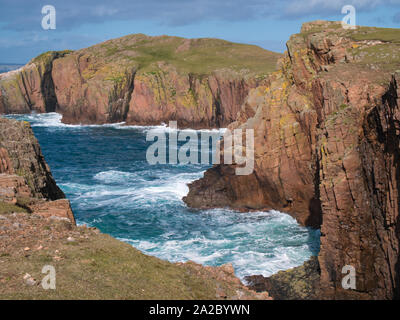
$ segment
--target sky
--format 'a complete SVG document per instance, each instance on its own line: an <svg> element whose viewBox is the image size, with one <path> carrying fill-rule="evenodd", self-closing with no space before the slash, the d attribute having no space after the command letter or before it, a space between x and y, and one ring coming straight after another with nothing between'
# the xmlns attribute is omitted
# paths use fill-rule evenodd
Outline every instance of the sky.
<svg viewBox="0 0 400 320"><path fill-rule="evenodd" d="M343 19L342 9L343 5L353 5L356 10L356 25L400 28L400 0L241 0L85 0L0 0L0 63L15 63L24 64L34 57L45 51L70 49L74 50L87 47L106 40L134 33L143 33L149 35L171 35L192 38L204 37L225 39L234 42L254 44L273 51L282 52L286 49L285 44L291 34L299 32L302 22L322 19L339 21ZM56 29L43 30L42 21L46 14L42 14L42 7L51 4L55 9Z"/></svg>

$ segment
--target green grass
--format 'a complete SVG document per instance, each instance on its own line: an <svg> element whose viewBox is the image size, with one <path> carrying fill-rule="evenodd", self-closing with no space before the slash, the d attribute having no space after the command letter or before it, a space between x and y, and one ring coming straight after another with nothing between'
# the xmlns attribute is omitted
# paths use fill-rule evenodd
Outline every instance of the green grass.
<svg viewBox="0 0 400 320"><path fill-rule="evenodd" d="M19 212L27 213L28 211L22 207L13 204L7 203L3 201L0 201L0 214L4 214L8 213Z"/></svg>
<svg viewBox="0 0 400 320"><path fill-rule="evenodd" d="M400 66L400 43L385 43L383 44L378 44L366 47L361 47L349 49L352 56L356 58L359 63L370 66L373 65L377 66L381 69L389 71L399 70Z"/></svg>
<svg viewBox="0 0 400 320"><path fill-rule="evenodd" d="M200 75L209 74L216 70L229 69L239 72L243 72L263 76L275 70L277 60L281 54L268 51L253 45L240 44L218 39L194 39L190 40L178 37L161 36L159 37L149 37L142 34L137 34L111 40L85 49L80 50L77 54L87 54L101 61L99 65L109 64L114 71L122 66L129 67L136 66L142 73L151 72L156 72L159 70L158 63L165 63L173 66L180 72L198 74Z"/></svg>
<svg viewBox="0 0 400 320"><path fill-rule="evenodd" d="M0 276L8 275L8 280L0 288L0 299L142 299L215 299L215 287L219 286L233 296L235 292L212 279L199 274L189 266L180 266L152 257L143 254L129 245L114 239L106 235L97 235L88 240L78 240L75 246L67 243L59 243L45 251L32 252L29 256L11 256L7 254L3 256L3 262L0 266ZM42 279L41 269L46 264L52 264L56 269L56 290L43 290L40 285L31 287L25 285L22 280L24 274L29 273L36 279ZM62 259L56 262L51 258L55 249L59 250Z"/></svg>
<svg viewBox="0 0 400 320"><path fill-rule="evenodd" d="M348 37L356 41L374 40L378 40L386 42L400 43L400 29L392 28L383 28L373 27L359 26L355 29L346 29L342 28L341 22L335 21L324 21L320 23L313 22L304 24L310 29L308 30L302 30L301 34L304 36L317 33L325 32L330 35L333 34L343 35Z"/></svg>
<svg viewBox="0 0 400 320"><path fill-rule="evenodd" d="M73 52L72 50L65 50L61 51L48 51L43 53L36 57L31 60L31 62L45 67L49 67L53 60L64 56Z"/></svg>
<svg viewBox="0 0 400 320"><path fill-rule="evenodd" d="M356 41L371 40L378 40L386 42L400 43L400 29L388 28L365 27L359 27L355 30L350 32L350 37Z"/></svg>

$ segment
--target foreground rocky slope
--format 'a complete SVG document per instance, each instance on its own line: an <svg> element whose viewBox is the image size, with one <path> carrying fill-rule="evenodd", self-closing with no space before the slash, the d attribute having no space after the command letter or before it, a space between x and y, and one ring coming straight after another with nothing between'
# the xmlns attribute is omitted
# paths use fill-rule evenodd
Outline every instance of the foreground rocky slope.
<svg viewBox="0 0 400 320"><path fill-rule="evenodd" d="M267 79L268 84L251 90L235 122L229 128L253 128L255 133L255 171L250 176L235 176L234 165L218 165L207 171L202 179L191 184L188 196L184 199L188 205L199 208L225 206L248 209L272 208L291 213L301 224L321 229L321 250L318 258L320 267L319 298L398 298L400 294L399 233L399 155L400 111L399 106L400 84L400 30L360 27L355 30L344 30L339 23L318 21L304 24L300 33L292 36L287 44L287 52L280 62L279 70ZM342 290L342 267L352 264L357 274L357 290Z"/></svg>
<svg viewBox="0 0 400 320"><path fill-rule="evenodd" d="M260 84L267 75L274 70L280 54L267 51L255 46L238 44L216 39L187 39L166 36L152 37L141 34L137 34L104 42L89 48L76 51L48 52L37 57L21 69L0 75L0 113L56 112L63 113L63 121L67 123L86 123L127 122L128 124L155 125L177 119L179 127L209 128L226 126L233 121L250 89Z"/></svg>
<svg viewBox="0 0 400 320"><path fill-rule="evenodd" d="M39 145L32 132L29 123L12 120L0 119L0 299L270 299L267 293L257 293L246 288L234 274L233 266L229 265L218 267L205 267L191 262L175 264L145 255L129 245L102 234L97 229L77 226L69 202L56 184L44 159ZM45 276L41 270L46 265L52 265L56 271L56 290L44 290L40 282Z"/></svg>
<svg viewBox="0 0 400 320"><path fill-rule="evenodd" d="M270 299L266 293L257 293L246 288L234 274L230 265L215 268L202 266L192 262L175 264L145 255L131 246L101 233L96 229L81 226L77 227L65 219L46 218L38 214L11 211L0 215L0 299L213 299ZM46 265L52 265L56 271L56 290L44 290L40 284L43 278L42 269Z"/></svg>

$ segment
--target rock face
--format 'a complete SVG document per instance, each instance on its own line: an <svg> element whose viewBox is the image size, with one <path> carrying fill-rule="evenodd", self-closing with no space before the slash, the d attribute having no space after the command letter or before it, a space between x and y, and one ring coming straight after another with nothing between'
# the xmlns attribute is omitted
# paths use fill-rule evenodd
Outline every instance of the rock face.
<svg viewBox="0 0 400 320"><path fill-rule="evenodd" d="M238 44L216 39L186 39L166 36L152 37L139 34L108 41L89 48L77 51L49 52L40 55L21 69L0 75L0 113L8 113L51 112L56 111L63 114L63 123L90 123L123 122L141 125L156 125L176 119L180 127L206 128L226 126L234 120L250 89L260 84L267 75L274 70L280 54L267 51L255 46Z"/></svg>
<svg viewBox="0 0 400 320"><path fill-rule="evenodd" d="M0 173L15 174L25 179L34 197L55 200L65 198L64 194L56 184L53 178L49 168L42 155L40 147L36 139L28 122L21 122L13 120L4 119L0 119L0 156L1 158Z"/></svg>
<svg viewBox="0 0 400 320"><path fill-rule="evenodd" d="M73 223L76 223L69 203L61 189L57 186L48 166L45 161L38 143L30 127L29 123L12 120L0 119L0 209L4 207L9 208L13 211L32 212L44 217L55 217L67 219Z"/></svg>
<svg viewBox="0 0 400 320"><path fill-rule="evenodd" d="M302 266L279 272L269 277L264 277L260 275L250 276L246 277L249 288L257 292L262 292L267 291L274 299L281 300L311 300L318 299L315 288L318 286L320 275L319 265L317 257L312 257L309 261L305 262Z"/></svg>
<svg viewBox="0 0 400 320"><path fill-rule="evenodd" d="M52 68L52 64L55 59L62 57L71 51L63 51L61 52L50 52L42 54L20 69L14 70L7 73L0 74L0 113L6 114L11 113L29 113L33 111L38 112L52 112L56 111L57 105L57 99L54 90L54 84L51 76Z"/></svg>
<svg viewBox="0 0 400 320"><path fill-rule="evenodd" d="M385 299L398 298L400 294L399 239L399 186L400 82L400 30L359 27L355 30L344 30L339 23L318 21L303 25L301 33L292 36L287 44L287 52L279 64L279 69L266 80L267 84L251 90L235 122L229 128L253 128L255 135L255 170L250 176L235 176L234 171L235 165L218 165L207 171L202 179L191 184L188 196L184 199L187 204L196 208L227 206L246 209L273 208L292 214L301 224L321 228L321 247L319 255L320 275L318 298L365 298ZM343 290L341 283L343 276L342 267L352 265L356 271L356 290Z"/></svg>

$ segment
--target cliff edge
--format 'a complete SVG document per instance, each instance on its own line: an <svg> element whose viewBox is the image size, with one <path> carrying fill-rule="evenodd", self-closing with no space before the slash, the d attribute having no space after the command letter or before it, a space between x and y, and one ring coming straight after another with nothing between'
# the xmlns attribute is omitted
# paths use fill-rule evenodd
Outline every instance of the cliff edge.
<svg viewBox="0 0 400 320"><path fill-rule="evenodd" d="M258 293L249 289L235 276L232 264L219 267L205 267L192 262L175 264L145 255L131 246L101 233L97 229L84 226L77 226L69 202L54 180L29 123L0 118L0 299L223 299L271 299L266 292ZM43 266L54 266L56 281L56 288L45 290L40 282L46 275L42 273Z"/></svg>
<svg viewBox="0 0 400 320"><path fill-rule="evenodd" d="M33 59L25 67L0 75L0 113L60 112L63 116L63 122L81 124L99 124L117 122L140 125L156 125L176 119L180 127L205 128L225 127L234 120L249 90L262 82L268 74L275 70L276 62L281 55L252 45L239 44L217 39L189 39L166 36L151 37L143 34L135 34L101 43L91 47L75 51L46 52Z"/></svg>
<svg viewBox="0 0 400 320"><path fill-rule="evenodd" d="M255 135L255 170L250 176L238 176L234 174L235 165L217 165L206 172L203 178L189 185L190 191L184 201L190 206L197 208L225 206L243 209L275 209L292 214L301 224L321 229L321 246L318 258L320 270L319 298L344 298L387 299L398 298L400 293L399 230L399 197L400 169L399 164L400 104L400 30L357 26L357 30L346 30L337 22L316 21L304 24L299 34L293 35L287 43L287 51L279 63L279 69L266 79L267 85L259 86L251 90L238 115L238 119L229 128L253 128ZM356 290L343 290L341 283L343 277L342 268L347 265L354 266L357 275Z"/></svg>

